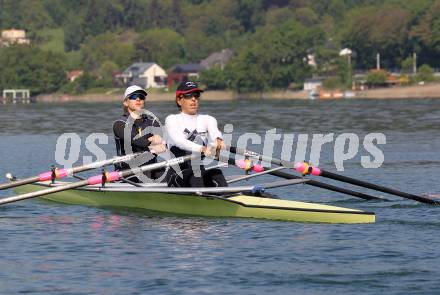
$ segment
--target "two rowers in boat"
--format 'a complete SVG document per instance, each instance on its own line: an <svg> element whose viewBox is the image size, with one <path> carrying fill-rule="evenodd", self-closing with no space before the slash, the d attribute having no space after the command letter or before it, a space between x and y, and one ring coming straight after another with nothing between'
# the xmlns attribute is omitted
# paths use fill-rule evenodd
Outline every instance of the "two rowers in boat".
<svg viewBox="0 0 440 295"><path fill-rule="evenodd" d="M169 115L165 121L165 127L168 137L168 147L173 157L179 157L195 153L199 153L207 156L211 155L212 151L208 143L217 150L225 148L221 133L217 126L217 121L213 116L199 114L198 110L202 91L195 82L188 81L180 84L177 88L175 102L181 113ZM126 89L123 102L124 114L113 124L113 128L118 156L126 155L126 149L132 148L130 152L136 153L148 151L152 152L147 161L143 161L142 165L157 163L157 154L166 151L160 131L160 122L153 114L145 111L144 106L147 92L139 86L132 85ZM212 169L206 170L201 161L192 161L179 164L181 170L171 168L167 171L165 177L161 177L165 170L146 172L146 176L152 179L164 178L169 187L212 187L227 186L227 182L220 169ZM116 168L120 170L129 169L129 164L123 163ZM140 182L139 178L135 176L128 180L135 182ZM124 142L124 139L130 137L130 141Z"/></svg>

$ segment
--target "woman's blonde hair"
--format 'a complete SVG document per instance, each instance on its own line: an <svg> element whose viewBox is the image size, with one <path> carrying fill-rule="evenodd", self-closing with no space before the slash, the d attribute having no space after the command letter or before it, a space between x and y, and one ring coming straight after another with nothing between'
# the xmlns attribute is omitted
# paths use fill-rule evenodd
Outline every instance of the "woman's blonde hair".
<svg viewBox="0 0 440 295"><path fill-rule="evenodd" d="M128 107L124 104L127 100L127 98L124 98L123 103L123 110L124 114L127 113L128 113Z"/></svg>

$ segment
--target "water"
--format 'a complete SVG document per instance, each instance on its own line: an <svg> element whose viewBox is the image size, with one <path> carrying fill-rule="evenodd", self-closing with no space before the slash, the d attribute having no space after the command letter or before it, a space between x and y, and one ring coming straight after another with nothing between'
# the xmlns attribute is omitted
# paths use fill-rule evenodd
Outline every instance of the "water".
<svg viewBox="0 0 440 295"><path fill-rule="evenodd" d="M377 212L376 224L356 225L307 224L245 219L225 219L188 217L55 204L32 199L0 207L0 293L67 294L177 294L230 294L234 293L253 294L343 294L438 294L440 254L440 212L438 208L387 195L391 202L366 201L306 186L278 188L275 193L286 198L319 202ZM439 193L440 151L440 100L402 100L268 101L257 100L232 102L203 102L203 111L216 115L222 129L225 123L234 123L234 138L245 132L255 132L262 136L273 127L280 133L334 133L335 137L346 132L358 134L362 144L363 135L372 132L383 132L388 144L379 146L384 151L385 163L378 169L366 169L361 166L361 156L369 154L361 147L356 157L344 163L345 171L340 173L413 193ZM10 171L19 176L28 176L47 170L55 161L54 153L58 135L67 132L77 132L81 139L81 153L77 164L82 164L82 156L93 156L85 146L85 138L92 132L108 134L108 144L98 144L109 156L114 154L111 126L113 120L119 116L121 109L119 103L73 104L0 105L0 176ZM319 165L335 172L333 144L325 144ZM151 103L148 107L163 120L165 115L175 111L174 103ZM275 180L270 175L250 182ZM278 141L275 153L280 154L282 145ZM259 145L249 145L253 150L262 151ZM10 195L12 191L0 191L2 197ZM237 174L238 170L228 169L227 174ZM385 195L358 189L375 195Z"/></svg>

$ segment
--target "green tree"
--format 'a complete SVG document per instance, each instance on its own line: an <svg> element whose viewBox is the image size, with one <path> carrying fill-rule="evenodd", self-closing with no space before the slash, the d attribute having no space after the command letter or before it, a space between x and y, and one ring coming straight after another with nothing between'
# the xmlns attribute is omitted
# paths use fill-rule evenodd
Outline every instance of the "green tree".
<svg viewBox="0 0 440 295"><path fill-rule="evenodd" d="M0 3L1 3L0 8L0 28L11 28L9 27L21 28L21 20L22 22L21 11L20 2L19 2L15 0L2 0Z"/></svg>
<svg viewBox="0 0 440 295"><path fill-rule="evenodd" d="M185 56L186 52L185 47L185 38L178 33L170 29L154 29L141 32L134 44L135 53L134 56L135 60L147 62L155 62L163 67L167 68L176 63L180 63L185 61Z"/></svg>
<svg viewBox="0 0 440 295"><path fill-rule="evenodd" d="M416 80L419 81L430 82L435 80L434 75L434 71L429 65L425 64L424 64L418 69L417 77L416 75Z"/></svg>
<svg viewBox="0 0 440 295"><path fill-rule="evenodd" d="M200 74L199 81L203 84L207 86L205 87L209 90L222 90L227 88L228 87L228 83L226 74L224 70L223 70L219 67L214 67L212 68L204 71Z"/></svg>
<svg viewBox="0 0 440 295"><path fill-rule="evenodd" d="M385 83L388 77L388 73L386 71L382 70L372 70L368 72L366 79L367 84L374 87L375 86L383 86Z"/></svg>
<svg viewBox="0 0 440 295"><path fill-rule="evenodd" d="M90 73L90 72L85 71L84 73L72 82L70 83L65 84L61 91L72 94L82 94L86 92L89 89L99 86L96 77L91 74Z"/></svg>
<svg viewBox="0 0 440 295"><path fill-rule="evenodd" d="M123 18L124 26L136 29L137 31L141 31L146 29L150 27L150 19L145 15L148 15L147 3L143 1L122 0L123 12Z"/></svg>
<svg viewBox="0 0 440 295"><path fill-rule="evenodd" d="M83 29L83 21L81 18L71 14L67 18L63 25L64 33L64 43L66 51L74 51L80 49L80 46L84 39L86 35Z"/></svg>
<svg viewBox="0 0 440 295"><path fill-rule="evenodd" d="M114 30L123 24L124 19L123 12L123 8L118 1L114 0L89 0L88 3L84 18L83 29L86 35L90 35L95 36L99 34L105 33L107 31Z"/></svg>
<svg viewBox="0 0 440 295"><path fill-rule="evenodd" d="M29 31L35 32L36 30L40 30L47 27L52 27L53 23L52 19L41 1L21 1L20 10L21 10L22 18L20 25L23 29L24 28Z"/></svg>
<svg viewBox="0 0 440 295"><path fill-rule="evenodd" d="M352 10L347 14L344 27L345 28L342 32L342 43L356 52L356 64L360 67L365 69L372 68L375 63L375 57L378 52L381 56L381 63L386 67L390 67L399 66L402 57L408 55L408 48L406 47L408 34L407 30L410 19L410 15L406 10L396 7L389 6L379 7L370 6L368 7L356 8Z"/></svg>
<svg viewBox="0 0 440 295"><path fill-rule="evenodd" d="M322 44L324 35L322 31L312 28L307 28L295 21L287 21L281 25L274 27L270 26L257 31L251 43L239 53L239 57L227 65L228 72L232 77L231 82L231 86L239 92L258 91L265 91L278 88L286 89L291 82L302 82L311 71L307 63L307 56L309 51L314 49L317 45Z"/></svg>
<svg viewBox="0 0 440 295"><path fill-rule="evenodd" d="M46 93L51 93L58 90L66 81L64 61L64 57L60 54L44 51L35 46L21 45L15 45L6 47L0 49L0 89L9 88L29 88L33 94Z"/></svg>
<svg viewBox="0 0 440 295"><path fill-rule="evenodd" d="M133 58L134 52L134 48L132 44L121 40L124 37L111 33L107 33L92 37L88 37L85 41L81 49L82 63L83 68L92 72L96 71L104 61L108 60L114 63L120 68L128 66Z"/></svg>
<svg viewBox="0 0 440 295"><path fill-rule="evenodd" d="M119 66L115 63L113 61L107 60L102 63L99 68L97 72L98 77L104 87L111 87L113 84L113 79L114 75L118 72L119 68Z"/></svg>
<svg viewBox="0 0 440 295"><path fill-rule="evenodd" d="M249 32L254 32L257 26L263 24L264 15L263 11L263 2L265 1L259 0L237 0L235 5L230 7L233 7L233 15L235 19L239 22L244 31Z"/></svg>
<svg viewBox="0 0 440 295"><path fill-rule="evenodd" d="M408 73L413 73L414 63L414 59L411 57L409 57L405 59L401 62L401 68L403 73L410 74Z"/></svg>
<svg viewBox="0 0 440 295"><path fill-rule="evenodd" d="M440 1L437 0L426 10L424 15L419 19L417 25L413 27L411 32L411 36L414 40L414 42L420 46L422 50L419 55L420 59L418 60L421 62L428 62L437 66L440 66L440 63L438 59L438 55L440 54Z"/></svg>
<svg viewBox="0 0 440 295"><path fill-rule="evenodd" d="M224 0L217 0L213 6L213 2L205 2L197 6L197 9L188 6L184 8L184 14L186 18L191 20L185 30L184 35L186 42L187 53L186 56L188 61L197 62L206 57L213 52L226 48L234 48L245 39L245 30L235 15L240 4L246 1Z"/></svg>

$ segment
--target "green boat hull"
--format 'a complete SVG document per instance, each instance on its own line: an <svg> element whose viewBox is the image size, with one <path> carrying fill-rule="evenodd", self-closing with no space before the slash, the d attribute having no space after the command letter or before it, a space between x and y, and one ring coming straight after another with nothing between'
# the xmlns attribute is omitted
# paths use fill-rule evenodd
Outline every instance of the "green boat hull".
<svg viewBox="0 0 440 295"><path fill-rule="evenodd" d="M41 198L61 203L92 206L143 209L169 213L191 215L215 217L231 217L254 218L300 222L327 223L375 223L375 213L339 207L310 203L237 194L230 197L202 196L195 194L181 194L161 192L112 191L89 190L75 189L48 195ZM36 185L25 185L14 189L17 194L22 194L47 188Z"/></svg>

